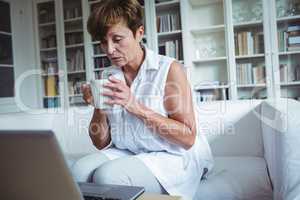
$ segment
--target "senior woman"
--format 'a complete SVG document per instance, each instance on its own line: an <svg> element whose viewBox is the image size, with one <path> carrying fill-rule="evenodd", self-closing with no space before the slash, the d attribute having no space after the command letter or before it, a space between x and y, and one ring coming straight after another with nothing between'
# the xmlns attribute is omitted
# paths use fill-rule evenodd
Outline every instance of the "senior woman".
<svg viewBox="0 0 300 200"><path fill-rule="evenodd" d="M89 134L93 143L100 151L82 158L73 167L73 173L78 181L89 181L101 184L112 184L141 186L145 187L146 192L159 193L168 193L172 195L179 195L186 199L192 199L199 183L204 174L212 168L212 158L208 143L204 137L197 133L195 112L192 99L192 93L184 71L181 65L172 58L157 54L141 45L144 32L142 8L137 0L102 0L99 5L90 16L88 22L88 30L92 37L100 41L100 46L114 66L118 67L124 76L125 81L119 80L111 76L110 81L104 86L108 89L102 94L111 98L106 103L112 106L117 105L122 109L103 110L95 108L90 125ZM84 95L84 100L91 105L93 101L90 87L86 85L82 88Z"/></svg>

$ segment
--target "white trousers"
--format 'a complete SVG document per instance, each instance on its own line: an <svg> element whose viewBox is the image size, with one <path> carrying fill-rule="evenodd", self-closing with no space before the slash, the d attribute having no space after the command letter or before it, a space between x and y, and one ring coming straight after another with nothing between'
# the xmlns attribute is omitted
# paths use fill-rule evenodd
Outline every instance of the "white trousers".
<svg viewBox="0 0 300 200"><path fill-rule="evenodd" d="M114 184L119 185L140 186L144 187L146 192L153 193L165 194L167 193L152 173L144 164L144 163L137 158L133 156L126 156L118 159L110 160L107 156L100 152L85 156L80 159L71 166L71 170L74 177L76 181L81 182L93 182L99 184Z"/></svg>

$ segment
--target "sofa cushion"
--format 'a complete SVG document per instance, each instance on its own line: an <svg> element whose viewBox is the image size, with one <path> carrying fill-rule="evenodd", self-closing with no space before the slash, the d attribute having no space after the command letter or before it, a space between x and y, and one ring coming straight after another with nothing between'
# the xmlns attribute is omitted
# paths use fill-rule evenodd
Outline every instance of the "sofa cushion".
<svg viewBox="0 0 300 200"><path fill-rule="evenodd" d="M260 117L260 105L261 101L255 100L244 100L242 101L224 101L206 102L198 104L198 127L197 127L201 134L205 134L209 142L214 156L248 156L263 157L263 144Z"/></svg>
<svg viewBox="0 0 300 200"><path fill-rule="evenodd" d="M215 166L208 178L202 181L199 186L196 195L194 199L201 200L218 200L222 199L227 200L247 200L247 199L251 200L255 199L264 200L272 200L272 192L268 174L265 160L260 157L215 157Z"/></svg>
<svg viewBox="0 0 300 200"><path fill-rule="evenodd" d="M64 154L64 157L69 169L71 170L74 164L80 159L90 154L84 153L79 153L77 154Z"/></svg>

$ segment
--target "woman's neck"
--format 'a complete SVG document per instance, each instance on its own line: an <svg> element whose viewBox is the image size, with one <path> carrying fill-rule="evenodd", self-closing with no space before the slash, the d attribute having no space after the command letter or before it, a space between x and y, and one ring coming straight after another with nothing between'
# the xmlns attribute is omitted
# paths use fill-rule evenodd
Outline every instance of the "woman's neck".
<svg viewBox="0 0 300 200"><path fill-rule="evenodd" d="M145 56L145 52L143 48L141 46L137 52L135 59L124 66L122 67L124 72L127 73L134 75L136 75L138 71L144 60Z"/></svg>

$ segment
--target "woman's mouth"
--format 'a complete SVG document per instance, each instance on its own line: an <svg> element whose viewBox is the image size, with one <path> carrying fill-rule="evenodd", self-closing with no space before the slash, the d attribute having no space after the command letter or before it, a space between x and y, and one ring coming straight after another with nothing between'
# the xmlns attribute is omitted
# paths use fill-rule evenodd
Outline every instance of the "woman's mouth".
<svg viewBox="0 0 300 200"><path fill-rule="evenodd" d="M110 59L115 62L122 60L121 59L123 58L119 57L115 57Z"/></svg>

